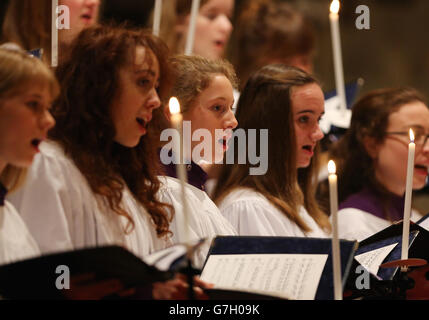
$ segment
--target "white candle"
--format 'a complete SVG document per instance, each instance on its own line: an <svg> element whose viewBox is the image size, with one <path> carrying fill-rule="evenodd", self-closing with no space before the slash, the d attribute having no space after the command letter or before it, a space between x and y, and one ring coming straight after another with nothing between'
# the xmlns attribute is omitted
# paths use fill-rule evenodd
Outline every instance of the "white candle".
<svg viewBox="0 0 429 320"><path fill-rule="evenodd" d="M401 260L405 260L408 259L409 234L409 230L411 209L411 203L413 182L414 164L415 151L414 134L411 128L410 131L410 142L408 148L408 155L407 172L406 181L405 200L404 211L403 224L402 247L401 256ZM408 268L404 267L401 269L404 271Z"/></svg>
<svg viewBox="0 0 429 320"><path fill-rule="evenodd" d="M51 21L51 66L53 67L57 67L58 65L58 29L56 21L57 21L57 14L58 0L52 0Z"/></svg>
<svg viewBox="0 0 429 320"><path fill-rule="evenodd" d="M331 32L333 53L334 63L335 79L337 92L340 102L340 108L344 115L347 108L345 90L342 59L341 44L339 26L339 18L338 11L339 13L340 4L338 0L333 0L330 7L330 16L329 14L330 22L330 26Z"/></svg>
<svg viewBox="0 0 429 320"><path fill-rule="evenodd" d="M169 108L171 116L171 123L174 129L178 130L179 136L179 142L177 139L173 139L173 153L175 157L176 161L176 168L178 179L180 180L182 196L183 215L183 219L182 224L179 220L179 227L184 238L184 243L188 244L190 241L189 231L188 204L185 191L185 186L187 182L187 174L185 164L183 158L184 151L183 150L182 128L183 126L183 118L180 112L180 105L176 97L172 97L169 102Z"/></svg>
<svg viewBox="0 0 429 320"><path fill-rule="evenodd" d="M330 205L332 221L332 252L333 266L334 288L334 300L342 300L342 291L341 272L340 255L340 251L338 233L338 221L337 217L338 207L337 182L336 167L334 161L330 160L328 163L329 181Z"/></svg>
<svg viewBox="0 0 429 320"><path fill-rule="evenodd" d="M192 3L191 13L189 26L185 50L185 55L191 55L193 51L194 37L195 35L196 21L198 14L200 4L200 0L193 0Z"/></svg>
<svg viewBox="0 0 429 320"><path fill-rule="evenodd" d="M160 32L161 15L162 11L162 0L155 0L154 14L153 23L153 27L152 32L153 30L153 35L158 36L159 36Z"/></svg>

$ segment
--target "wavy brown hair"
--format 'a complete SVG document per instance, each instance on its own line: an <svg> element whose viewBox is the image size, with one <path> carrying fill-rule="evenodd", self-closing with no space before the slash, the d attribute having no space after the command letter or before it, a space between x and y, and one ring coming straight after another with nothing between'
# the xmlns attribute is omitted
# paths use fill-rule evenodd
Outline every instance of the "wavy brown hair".
<svg viewBox="0 0 429 320"><path fill-rule="evenodd" d="M383 205L385 217L390 220L388 213L390 205L391 193L376 178L374 166L374 161L365 148L364 140L369 137L374 139L377 144L382 144L387 136L386 132L389 122L389 116L400 109L403 105L418 101L426 103L424 98L419 92L412 88L402 87L404 88L389 88L373 90L359 99L353 107L352 117L349 129L339 142L332 148L331 153L336 162L337 166L339 189L339 202L344 201L349 196L360 191L365 187L367 187L378 196ZM325 199L328 198L327 190L325 190Z"/></svg>
<svg viewBox="0 0 429 320"><path fill-rule="evenodd" d="M168 235L170 218L166 209L172 207L157 200L156 195L161 184L156 176L158 162L157 147L158 138L150 125L146 134L135 148L127 148L114 142L115 130L110 114L110 109L119 88L119 70L135 62L136 47L142 46L151 50L157 58L160 66L159 93L161 101L165 101L165 95L170 86L170 67L168 61L168 50L165 44L145 31L135 31L113 26L95 26L82 31L72 44L70 54L57 70L57 75L62 89L59 99L54 103L53 114L57 122L56 128L51 132L50 137L62 145L66 154L70 156L88 182L93 192L105 198L115 213L128 219L129 223L124 232L130 232L135 227L131 217L121 206L123 190L128 187L134 196L148 211L155 225L158 236Z"/></svg>
<svg viewBox="0 0 429 320"><path fill-rule="evenodd" d="M181 104L182 113L185 113L189 111L200 93L209 87L215 75L223 75L230 81L233 88L238 89L238 81L233 66L226 60L220 59L214 61L197 55L191 56L181 55L177 55L170 60L175 72L175 79L176 79L171 92L171 96L177 97Z"/></svg>
<svg viewBox="0 0 429 320"><path fill-rule="evenodd" d="M238 103L236 115L238 127L246 131L250 129L268 129L268 169L264 175L249 175L250 163L239 164L237 151L234 155L234 165L226 164L222 166L220 177L213 195L214 200L217 204L235 188L240 187L248 187L262 194L276 207L300 227L303 231L307 232L311 230L299 215L299 206L303 205L319 226L330 231L330 224L327 216L320 210L315 198L316 185L317 159L313 159L308 167L296 170L296 138L294 129L291 96L293 88L319 82L312 76L297 68L278 64L265 66L250 77L242 93ZM260 143L256 138L256 150L261 150ZM233 150L239 150L236 139Z"/></svg>

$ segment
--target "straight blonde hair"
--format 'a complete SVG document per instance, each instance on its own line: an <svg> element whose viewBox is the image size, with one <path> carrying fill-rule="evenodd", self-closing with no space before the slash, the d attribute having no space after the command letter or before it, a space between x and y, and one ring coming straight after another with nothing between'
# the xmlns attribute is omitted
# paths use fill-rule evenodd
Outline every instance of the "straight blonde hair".
<svg viewBox="0 0 429 320"><path fill-rule="evenodd" d="M43 83L49 86L50 92L52 97L56 97L59 92L59 86L55 77L49 68L40 60L28 54L24 51L7 49L0 47L0 109L2 106L2 101L9 98L20 94L28 86L32 83ZM3 185L11 191L17 189L23 182L26 175L27 169L23 168L19 168L12 165L8 164L4 170L0 174L0 180Z"/></svg>

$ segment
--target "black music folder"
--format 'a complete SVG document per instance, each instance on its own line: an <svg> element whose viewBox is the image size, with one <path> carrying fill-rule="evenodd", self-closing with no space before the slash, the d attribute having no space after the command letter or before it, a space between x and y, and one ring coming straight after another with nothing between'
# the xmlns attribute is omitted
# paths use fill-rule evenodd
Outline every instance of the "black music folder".
<svg viewBox="0 0 429 320"><path fill-rule="evenodd" d="M345 288L349 291L351 297L355 298L359 296L366 298L381 298L392 296L392 291L394 286L398 286L401 280L400 267L394 267L390 268L379 268L377 274L370 274L370 285L368 290L356 289L356 280L359 275L351 272ZM382 262L382 264L402 259L401 257L403 225L403 221L399 221L361 241L356 251L356 255L385 247L393 244L397 244L385 258ZM429 261L429 231L422 227L417 223L410 222L409 244L408 253L408 258L420 258ZM355 270L359 264L355 259L352 266L352 270Z"/></svg>

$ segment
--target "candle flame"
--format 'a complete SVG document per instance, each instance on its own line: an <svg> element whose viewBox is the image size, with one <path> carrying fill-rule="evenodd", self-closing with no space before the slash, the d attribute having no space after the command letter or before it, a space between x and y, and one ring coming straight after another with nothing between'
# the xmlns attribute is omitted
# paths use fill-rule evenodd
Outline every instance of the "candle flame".
<svg viewBox="0 0 429 320"><path fill-rule="evenodd" d="M180 105L178 99L175 97L171 97L169 101L169 110L172 115L180 113Z"/></svg>
<svg viewBox="0 0 429 320"><path fill-rule="evenodd" d="M329 174L335 174L336 172L336 166L334 161L332 160L331 159L328 163L328 170Z"/></svg>
<svg viewBox="0 0 429 320"><path fill-rule="evenodd" d="M340 7L340 2L337 0L333 0L331 3L330 8L330 12L336 14L338 14Z"/></svg>

